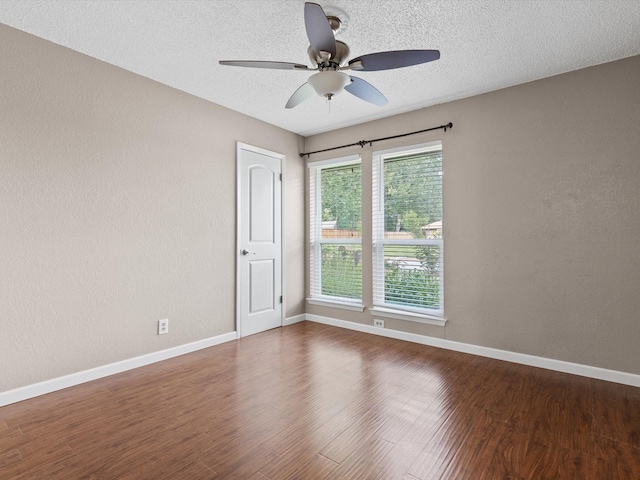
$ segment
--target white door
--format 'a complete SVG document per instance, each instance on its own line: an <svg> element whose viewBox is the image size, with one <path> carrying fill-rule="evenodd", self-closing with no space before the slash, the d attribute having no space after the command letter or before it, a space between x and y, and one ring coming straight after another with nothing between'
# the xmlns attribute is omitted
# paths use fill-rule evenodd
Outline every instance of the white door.
<svg viewBox="0 0 640 480"><path fill-rule="evenodd" d="M238 177L238 227L237 270L237 330L239 336L245 336L281 326L283 322L282 285L282 183L281 178L283 155L271 152L238 142L237 147Z"/></svg>

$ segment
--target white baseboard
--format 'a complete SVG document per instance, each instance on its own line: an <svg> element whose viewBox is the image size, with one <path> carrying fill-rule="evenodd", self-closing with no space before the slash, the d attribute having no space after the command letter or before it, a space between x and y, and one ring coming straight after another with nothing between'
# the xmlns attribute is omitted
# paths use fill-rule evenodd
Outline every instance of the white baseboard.
<svg viewBox="0 0 640 480"><path fill-rule="evenodd" d="M314 322L387 337L475 355L536 367L632 386L640 387L640 375L579 364L503 350L458 342L394 330L381 328L312 314L305 314L306 320Z"/></svg>
<svg viewBox="0 0 640 480"><path fill-rule="evenodd" d="M458 342L367 325L311 314L301 314L285 319L284 326L291 325L305 320L328 325L450 350L536 367L633 386L640 387L640 375L546 358ZM0 407L101 378L217 345L238 339L236 331L225 334L102 366L0 393Z"/></svg>
<svg viewBox="0 0 640 480"><path fill-rule="evenodd" d="M282 326L286 326L301 322L306 320L308 315L302 314L291 317L287 317L284 321Z"/></svg>
<svg viewBox="0 0 640 480"><path fill-rule="evenodd" d="M161 361L185 354L231 341L236 340L236 331L159 351L87 370L75 373L0 393L0 407L45 394L129 370Z"/></svg>

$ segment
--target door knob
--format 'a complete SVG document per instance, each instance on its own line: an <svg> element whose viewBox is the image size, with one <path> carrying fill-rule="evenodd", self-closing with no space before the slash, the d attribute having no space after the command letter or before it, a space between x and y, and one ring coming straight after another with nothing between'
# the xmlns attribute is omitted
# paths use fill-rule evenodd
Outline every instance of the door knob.
<svg viewBox="0 0 640 480"><path fill-rule="evenodd" d="M250 252L248 250L244 249L241 251L242 255L246 255L245 256L249 254Z"/></svg>

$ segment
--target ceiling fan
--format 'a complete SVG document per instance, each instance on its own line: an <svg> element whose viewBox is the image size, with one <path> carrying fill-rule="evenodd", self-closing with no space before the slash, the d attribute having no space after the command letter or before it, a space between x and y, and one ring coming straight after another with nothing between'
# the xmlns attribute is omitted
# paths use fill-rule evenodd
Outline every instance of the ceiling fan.
<svg viewBox="0 0 640 480"><path fill-rule="evenodd" d="M285 108L293 108L316 93L330 100L343 89L361 99L378 106L386 105L388 101L382 93L363 79L343 73L344 70L367 71L388 70L426 63L440 58L440 52L436 50L404 50L380 52L359 56L342 65L349 54L349 47L343 42L336 40L334 34L342 25L339 17L326 14L320 5L312 2L306 2L304 8L304 16L306 31L310 43L308 54L311 61L316 64L316 68L310 68L302 64L285 62L225 60L218 62L222 65L271 69L318 71L296 90L286 104Z"/></svg>

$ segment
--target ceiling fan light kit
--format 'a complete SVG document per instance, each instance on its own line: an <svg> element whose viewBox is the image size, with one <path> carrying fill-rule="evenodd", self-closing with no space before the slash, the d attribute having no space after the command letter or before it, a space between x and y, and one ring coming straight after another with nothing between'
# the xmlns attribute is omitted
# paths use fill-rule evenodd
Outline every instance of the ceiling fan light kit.
<svg viewBox="0 0 640 480"><path fill-rule="evenodd" d="M335 33L344 30L345 25L340 16L346 16L343 11L326 13L320 5L312 2L305 2L304 17L306 31L310 44L307 52L311 62L316 64L316 68L309 68L305 65L294 63L266 61L241 61L237 60L219 61L221 65L257 68L318 71L309 78L307 82L298 88L287 102L285 108L293 108L307 99L315 93L329 100L344 90L361 99L378 106L386 105L388 101L382 93L363 79L343 73L344 70L369 71L391 70L430 62L440 58L440 52L436 50L402 50L372 53L355 58L343 65L350 52L348 46L343 42L335 40Z"/></svg>
<svg viewBox="0 0 640 480"><path fill-rule="evenodd" d="M344 89L345 86L351 82L350 77L345 73L333 70L325 70L312 75L308 80L308 82L318 95L326 98L330 100Z"/></svg>

